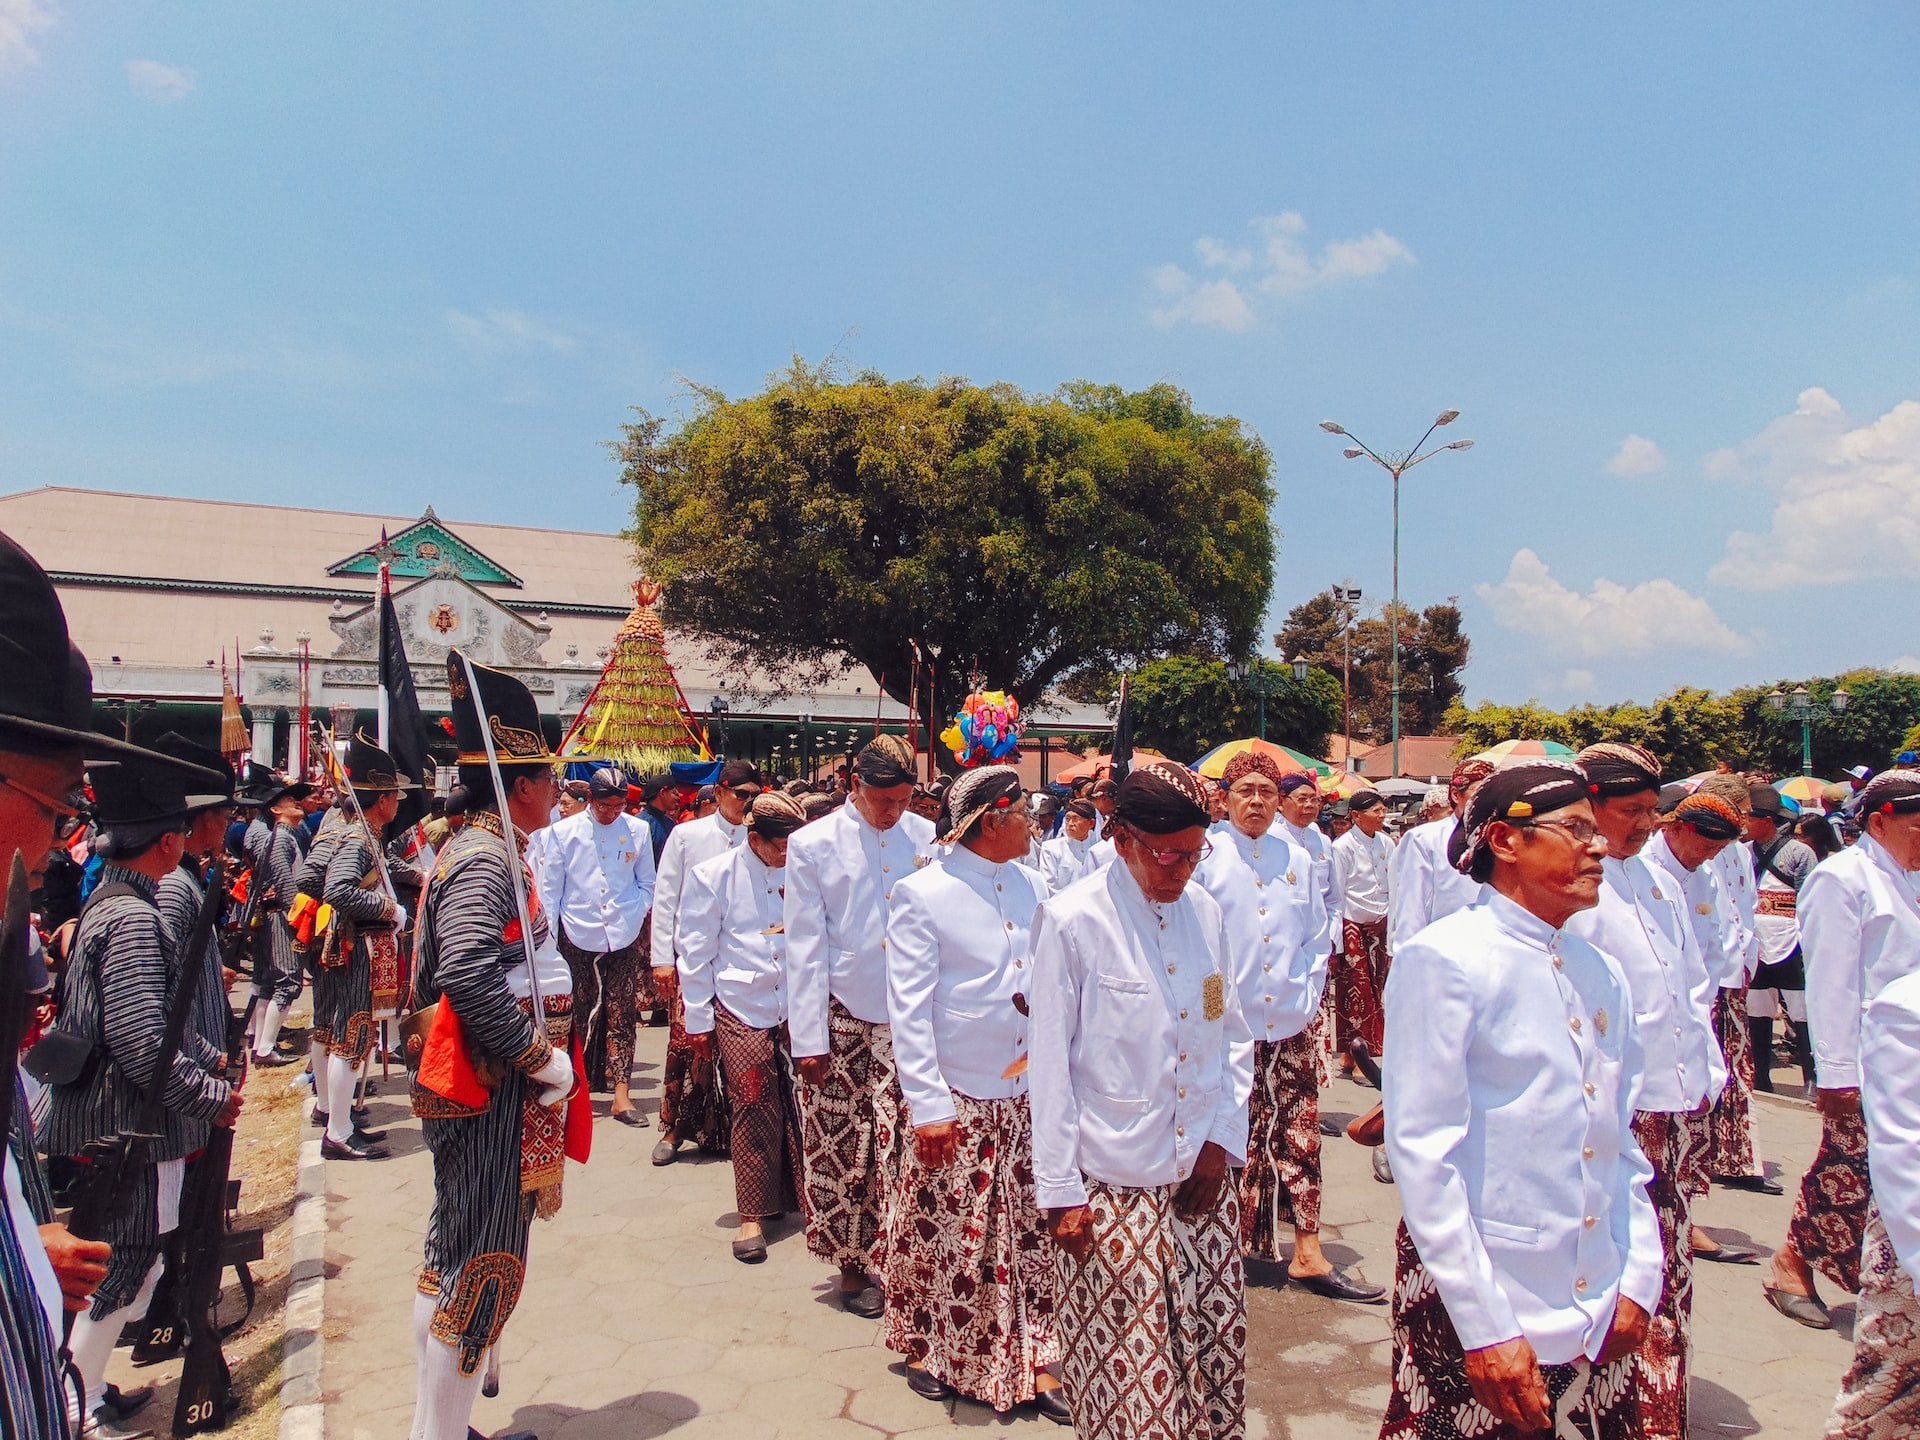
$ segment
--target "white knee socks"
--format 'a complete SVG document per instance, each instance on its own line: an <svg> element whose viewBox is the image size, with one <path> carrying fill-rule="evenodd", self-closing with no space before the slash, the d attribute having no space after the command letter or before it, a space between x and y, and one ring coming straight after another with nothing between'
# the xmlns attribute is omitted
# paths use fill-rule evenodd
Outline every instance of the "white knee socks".
<svg viewBox="0 0 1920 1440"><path fill-rule="evenodd" d="M121 1331L128 1322L144 1314L153 1296L164 1263L156 1258L134 1299L97 1321L84 1313L76 1318L69 1341L69 1350L86 1391L86 1412L89 1417L100 1404L105 1394L107 1364Z"/></svg>
<svg viewBox="0 0 1920 1440"><path fill-rule="evenodd" d="M355 1081L355 1071L351 1061L346 1057L330 1052L325 1056L324 1065L316 1065L315 1074L317 1084L323 1068L325 1073L324 1083L329 1099L326 1133L328 1139L345 1144L352 1134L352 1105Z"/></svg>
<svg viewBox="0 0 1920 1440"><path fill-rule="evenodd" d="M253 1053L257 1059L263 1059L272 1054L287 1010L278 1000L268 1002L257 1029Z"/></svg>
<svg viewBox="0 0 1920 1440"><path fill-rule="evenodd" d="M428 1329L437 1301L422 1294L416 1298L414 1318L419 1359L415 1415L410 1440L465 1440L473 1408L484 1378L484 1363L470 1377L459 1374L460 1349L434 1338Z"/></svg>

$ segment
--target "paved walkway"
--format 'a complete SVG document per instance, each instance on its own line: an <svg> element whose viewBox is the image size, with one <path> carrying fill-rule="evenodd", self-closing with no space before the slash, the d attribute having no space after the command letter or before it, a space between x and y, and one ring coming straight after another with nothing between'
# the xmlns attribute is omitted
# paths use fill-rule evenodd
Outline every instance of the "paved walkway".
<svg viewBox="0 0 1920 1440"><path fill-rule="evenodd" d="M873 1440L878 1437L978 1425L1039 1435L1065 1433L1025 1411L1004 1418L969 1402L940 1407L911 1395L872 1323L845 1315L830 1301L831 1278L791 1223L774 1234L766 1264L742 1267L727 1252L736 1222L729 1166L691 1157L657 1170L646 1159L657 1135L601 1122L592 1163L570 1167L563 1213L534 1227L527 1285L502 1344L504 1371L500 1398L480 1401L474 1422L486 1434L528 1428L547 1440L661 1436ZM398 1440L406 1435L414 1393L410 1309L431 1188L430 1164L396 1076L373 1102L375 1123L392 1127L396 1159L379 1164L330 1164L326 1384L329 1440ZM1695 1437L1818 1435L1850 1351L1851 1303L1836 1306L1837 1333L1811 1333L1776 1316L1760 1297L1758 1269L1702 1265L1696 1276ZM1356 1307L1287 1290L1263 1270L1250 1288L1249 1440L1341 1440L1375 1436L1388 1393L1388 1321L1385 1307ZM1326 1245L1331 1256L1387 1283L1398 1192L1372 1181L1365 1153L1343 1139L1327 1141ZM1702 1206L1701 1219L1715 1234L1771 1246L1783 1235L1791 1200L1716 1190ZM1793 1187L1817 1144L1817 1122L1808 1110L1783 1103L1764 1108L1764 1146ZM664 1030L640 1032L635 1091L650 1111L665 1043ZM1328 1111L1342 1120L1370 1105L1375 1093L1341 1081L1325 1098Z"/></svg>

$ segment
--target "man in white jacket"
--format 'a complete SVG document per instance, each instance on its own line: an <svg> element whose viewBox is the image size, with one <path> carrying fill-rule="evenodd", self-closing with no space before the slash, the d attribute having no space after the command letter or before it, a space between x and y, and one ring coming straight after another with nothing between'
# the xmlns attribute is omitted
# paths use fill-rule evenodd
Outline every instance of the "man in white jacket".
<svg viewBox="0 0 1920 1440"><path fill-rule="evenodd" d="M1031 1067L1036 1193L1056 1244L1063 1374L1079 1440L1185 1437L1238 1440L1245 1434L1245 1304L1236 1191L1229 1168L1245 1163L1253 1045L1234 982L1231 944L1218 902L1189 879L1208 854L1208 812L1195 777L1171 763L1149 762L1131 772L1115 797L1116 862L1042 905L1035 927Z"/></svg>
<svg viewBox="0 0 1920 1440"><path fill-rule="evenodd" d="M1627 978L1609 957L1565 928L1569 919L1596 904L1607 845L1596 826L1585 774L1565 762L1536 761L1503 769L1478 788L1463 820L1470 877L1491 887L1479 902L1429 925L1403 949L1389 978L1383 1079L1386 1139L1403 1206L1394 1297L1393 1391L1381 1432L1383 1440L1455 1440L1460 1434L1572 1434L1559 1426L1578 1405L1598 1436L1637 1436L1635 1359L1661 1288L1663 1257L1659 1225L1645 1188L1651 1171L1634 1138L1633 1121L1643 1062ZM1501 1428L1461 1423L1477 1402Z"/></svg>

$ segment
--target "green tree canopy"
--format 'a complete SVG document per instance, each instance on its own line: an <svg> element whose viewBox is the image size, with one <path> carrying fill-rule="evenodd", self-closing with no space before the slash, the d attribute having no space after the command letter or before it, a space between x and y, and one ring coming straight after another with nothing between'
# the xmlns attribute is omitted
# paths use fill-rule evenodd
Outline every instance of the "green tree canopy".
<svg viewBox="0 0 1920 1440"><path fill-rule="evenodd" d="M1145 663L1130 679L1137 743L1189 763L1220 743L1257 734L1260 700L1251 690L1230 680L1222 660L1181 654ZM1295 681L1290 667L1268 666L1267 674L1273 689L1266 697L1266 738L1314 756L1323 755L1340 719L1341 693L1338 680L1320 670L1310 670L1305 681Z"/></svg>
<svg viewBox="0 0 1920 1440"><path fill-rule="evenodd" d="M669 434L662 419L642 413L613 447L636 494L634 538L647 571L665 586L664 619L706 640L713 659L732 668L758 667L800 685L821 677L835 656L866 667L895 699L906 699L912 641L939 667L941 711L956 709L972 669L1028 706L1049 687L1073 675L1111 673L1170 652L1249 653L1262 619L1274 558L1269 452L1234 419L1199 414L1186 394L1164 383L1140 392L1076 382L1044 397L958 379L893 381L869 372L848 379L798 360L759 394L739 401L699 388L694 414Z"/></svg>
<svg viewBox="0 0 1920 1440"><path fill-rule="evenodd" d="M1685 686L1649 704L1582 705L1559 713L1530 700L1523 705L1501 706L1488 702L1472 708L1456 703L1444 718L1447 731L1462 736L1461 753L1472 753L1504 740L1522 738L1556 740L1578 748L1602 741L1624 741L1644 746L1660 757L1670 776L1678 777L1706 770L1722 760L1738 768L1790 775L1801 772L1802 726L1796 711L1772 707L1768 697L1776 690L1788 696L1803 682L1813 706L1812 755L1815 775L1830 779L1857 765L1886 768L1920 720L1920 676L1861 669L1839 676L1740 688L1724 695ZM1850 700L1842 712L1831 709L1832 694L1844 685Z"/></svg>
<svg viewBox="0 0 1920 1440"><path fill-rule="evenodd" d="M1328 589L1290 610L1280 632L1280 646L1288 659L1304 659L1340 680L1350 655L1353 726L1356 738L1385 740L1391 731L1392 606L1383 604L1374 615L1356 616L1350 638L1346 632L1347 608ZM1416 612L1403 603L1400 607L1402 734L1452 733L1441 728L1464 690L1459 677L1469 662L1471 646L1458 605L1451 599Z"/></svg>

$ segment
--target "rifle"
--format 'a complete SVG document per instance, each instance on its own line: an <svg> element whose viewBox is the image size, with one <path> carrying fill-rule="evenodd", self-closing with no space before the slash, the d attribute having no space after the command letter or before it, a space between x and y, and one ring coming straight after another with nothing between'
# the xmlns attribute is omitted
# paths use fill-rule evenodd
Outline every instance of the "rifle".
<svg viewBox="0 0 1920 1440"><path fill-rule="evenodd" d="M186 1028L202 966L197 963L181 963L179 977L168 1003L165 1025L152 1074L140 1098L135 1127L90 1143L82 1151L82 1176L72 1188L73 1205L67 1228L79 1239L99 1240L107 1238L110 1224L125 1203L127 1181L137 1165L146 1163L152 1146L162 1133L166 1086ZM212 881L188 939L184 954L196 958L204 949L226 896L223 885ZM70 1331L72 1315L66 1319Z"/></svg>

